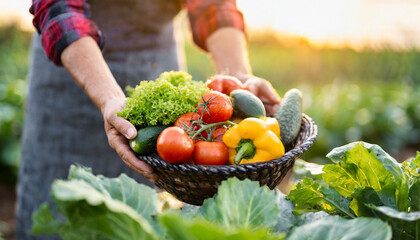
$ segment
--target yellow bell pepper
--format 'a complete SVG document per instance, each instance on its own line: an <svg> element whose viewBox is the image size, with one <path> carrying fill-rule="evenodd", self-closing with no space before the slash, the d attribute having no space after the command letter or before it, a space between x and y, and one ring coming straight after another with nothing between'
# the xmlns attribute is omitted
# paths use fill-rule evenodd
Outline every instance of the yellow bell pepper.
<svg viewBox="0 0 420 240"><path fill-rule="evenodd" d="M223 141L229 149L229 160L230 164L242 164L269 161L278 158L284 155L285 150L280 138L280 128L275 118L251 118L253 117L242 120L238 125L232 127L224 134Z"/></svg>

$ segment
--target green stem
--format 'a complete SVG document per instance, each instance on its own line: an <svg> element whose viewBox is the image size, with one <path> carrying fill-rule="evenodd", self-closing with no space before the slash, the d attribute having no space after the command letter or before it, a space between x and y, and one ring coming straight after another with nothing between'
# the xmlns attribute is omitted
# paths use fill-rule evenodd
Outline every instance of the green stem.
<svg viewBox="0 0 420 240"><path fill-rule="evenodd" d="M241 145L239 150L234 158L234 162L237 166L239 164L243 157L252 155L255 150L255 148L252 142L246 142Z"/></svg>
<svg viewBox="0 0 420 240"><path fill-rule="evenodd" d="M228 120L228 121L214 123L206 125L204 125L198 130L190 134L190 138L193 139L199 135L202 132L213 127L224 125L236 125L236 123L232 122ZM194 124L193 122L192 126Z"/></svg>

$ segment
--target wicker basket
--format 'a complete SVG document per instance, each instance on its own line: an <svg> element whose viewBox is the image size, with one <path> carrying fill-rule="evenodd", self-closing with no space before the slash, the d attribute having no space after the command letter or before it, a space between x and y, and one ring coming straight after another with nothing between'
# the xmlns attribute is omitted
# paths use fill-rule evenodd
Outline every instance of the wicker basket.
<svg viewBox="0 0 420 240"><path fill-rule="evenodd" d="M210 166L183 164L170 164L163 160L156 154L145 156L138 155L138 158L151 166L158 178L156 182L156 186L167 191L180 200L190 204L201 205L205 199L213 196L217 191L218 186L222 181L232 177L236 177L240 179L248 178L252 180L259 181L261 185L267 185L270 189L274 189L281 181L292 166L297 158L305 152L313 143L317 136L317 126L307 115L303 114L301 129L294 148L287 152L280 158L266 162L238 165Z"/></svg>

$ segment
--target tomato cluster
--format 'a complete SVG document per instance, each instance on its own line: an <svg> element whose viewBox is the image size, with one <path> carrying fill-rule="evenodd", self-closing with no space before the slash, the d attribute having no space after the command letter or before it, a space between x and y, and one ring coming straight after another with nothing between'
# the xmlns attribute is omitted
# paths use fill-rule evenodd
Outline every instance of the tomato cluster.
<svg viewBox="0 0 420 240"><path fill-rule="evenodd" d="M159 156L166 161L170 163L192 163L203 165L223 165L228 162L229 154L228 149L222 141L223 136L227 129L226 125L233 114L233 107L230 99L226 94L216 91L209 91L202 96L198 103L197 107L194 112L184 114L179 117L173 126L166 129L160 134L156 145Z"/></svg>

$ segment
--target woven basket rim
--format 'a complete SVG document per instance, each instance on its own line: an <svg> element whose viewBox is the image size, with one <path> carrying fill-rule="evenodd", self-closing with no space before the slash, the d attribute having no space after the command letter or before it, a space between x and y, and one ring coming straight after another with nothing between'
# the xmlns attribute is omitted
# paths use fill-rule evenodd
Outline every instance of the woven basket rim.
<svg viewBox="0 0 420 240"><path fill-rule="evenodd" d="M292 149L288 151L280 158L264 162L253 163L237 165L225 165L221 166L207 165L197 165L181 163L182 164L171 164L167 162L161 158L155 153L147 156L153 159L157 167L162 169L174 171L191 172L199 172L206 175L210 175L215 174L219 172L234 172L239 169L247 168L247 166L252 166L259 169L270 168L276 165L281 165L290 160L298 157L310 147L313 143L317 137L317 126L311 118L305 114L302 114L302 118L306 120L309 124L309 135L305 137L303 142ZM145 156L137 155L138 158L143 161Z"/></svg>

